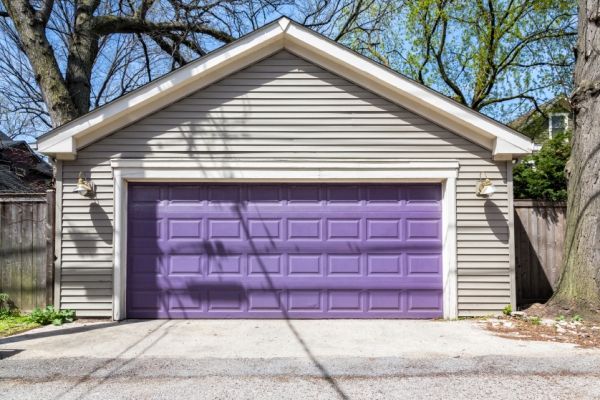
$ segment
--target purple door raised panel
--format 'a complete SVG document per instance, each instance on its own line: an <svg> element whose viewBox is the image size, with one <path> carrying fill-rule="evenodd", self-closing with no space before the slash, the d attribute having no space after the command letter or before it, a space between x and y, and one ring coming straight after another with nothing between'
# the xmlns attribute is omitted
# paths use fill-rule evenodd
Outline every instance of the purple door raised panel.
<svg viewBox="0 0 600 400"><path fill-rule="evenodd" d="M131 183L129 187L128 224L127 317L132 318L433 318L442 316L441 186L437 184L197 184L151 184Z"/></svg>

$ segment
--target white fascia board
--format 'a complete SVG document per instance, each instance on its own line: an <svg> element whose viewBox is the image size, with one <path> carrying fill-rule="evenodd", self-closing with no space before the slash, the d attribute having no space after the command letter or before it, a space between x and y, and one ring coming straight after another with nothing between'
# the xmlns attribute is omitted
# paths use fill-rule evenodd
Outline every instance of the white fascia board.
<svg viewBox="0 0 600 400"><path fill-rule="evenodd" d="M72 137L68 137L63 140L57 143L53 146L54 153L63 153L67 154L71 153L75 153L77 149L76 148L75 139Z"/></svg>
<svg viewBox="0 0 600 400"><path fill-rule="evenodd" d="M508 160L526 155L533 151L533 143L531 143L530 151L526 151L522 150L519 151L515 149L513 145L500 138L496 138L494 142L494 146L493 150L494 160L500 161L503 160Z"/></svg>
<svg viewBox="0 0 600 400"><path fill-rule="evenodd" d="M296 24L290 24L286 31L285 47L298 55L336 72L345 77L441 125L494 152L494 156L502 154L529 154L532 149L532 143L530 139L449 99L378 64L340 45L323 38L309 30ZM503 140L503 145L496 150L494 142L497 138Z"/></svg>
<svg viewBox="0 0 600 400"><path fill-rule="evenodd" d="M283 48L283 31L280 24L274 23L227 46L197 61L179 69L86 115L58 128L49 135L38 140L39 151L45 154L73 153L77 151L68 151L66 142L75 141L74 147L80 148L118 129L138 120L144 116L160 109L177 100L219 80L226 76Z"/></svg>

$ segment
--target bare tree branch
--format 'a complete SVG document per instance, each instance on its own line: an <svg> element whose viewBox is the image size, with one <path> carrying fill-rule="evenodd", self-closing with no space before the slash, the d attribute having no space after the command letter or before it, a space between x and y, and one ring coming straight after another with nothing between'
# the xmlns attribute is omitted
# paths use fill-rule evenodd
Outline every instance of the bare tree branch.
<svg viewBox="0 0 600 400"><path fill-rule="evenodd" d="M434 53L438 68L440 72L441 76L443 80L452 90L458 98L461 103L466 104L467 101L462 91L458 85L451 79L446 70L445 64L443 58L447 36L448 21L442 18L441 23L440 44L438 48Z"/></svg>
<svg viewBox="0 0 600 400"><path fill-rule="evenodd" d="M15 54L28 58L21 72L3 68L0 59L0 89L5 90L10 80L4 77L21 73L23 79L18 81L19 90L8 96L8 102L37 118L41 116L58 126L172 69L185 64L223 44L228 43L269 21L277 14L290 11L307 25L354 48L371 54L383 63L388 64L386 53L379 50L382 21L390 15L386 12L395 3L378 0L310 0L299 2L288 0L119 0L108 2L97 0L0 0L4 7L0 9L0 37L12 39L5 46L0 42L0 49L5 50L10 62L19 64Z"/></svg>
<svg viewBox="0 0 600 400"><path fill-rule="evenodd" d="M93 31L99 35L104 35L120 33L145 33L162 34L174 32L194 32L208 35L227 44L235 39L234 37L225 32L206 25L196 24L189 25L182 22L156 23L135 18L111 16L101 16L94 19Z"/></svg>
<svg viewBox="0 0 600 400"><path fill-rule="evenodd" d="M150 37L163 51L171 56L175 62L176 62L181 66L187 64L187 61L178 49L176 45L171 44L161 37Z"/></svg>
<svg viewBox="0 0 600 400"><path fill-rule="evenodd" d="M50 17L54 4L54 0L44 0L40 9L37 11L36 16L42 21L44 25L46 25Z"/></svg>
<svg viewBox="0 0 600 400"><path fill-rule="evenodd" d="M355 22L361 12L363 4L363 0L357 0L355 4L353 4L350 14L344 23L342 27L334 39L336 41L340 40L349 32L350 28Z"/></svg>
<svg viewBox="0 0 600 400"><path fill-rule="evenodd" d="M140 42L143 52L145 63L145 67L148 81L152 81L152 74L150 64L150 59L149 55L148 48L141 34L136 34L136 36Z"/></svg>

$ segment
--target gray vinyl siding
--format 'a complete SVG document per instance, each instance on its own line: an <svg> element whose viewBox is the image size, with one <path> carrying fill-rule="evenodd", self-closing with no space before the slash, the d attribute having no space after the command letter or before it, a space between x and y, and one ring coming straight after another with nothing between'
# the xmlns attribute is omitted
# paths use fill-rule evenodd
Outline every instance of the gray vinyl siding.
<svg viewBox="0 0 600 400"><path fill-rule="evenodd" d="M460 168L457 183L457 241L459 316L495 313L510 302L509 209L506 162L494 162L489 151L336 75L287 52L280 52L224 79L80 150L76 160L62 162L62 218L60 307L76 309L79 316L112 316L113 244L113 183L109 159L114 158L173 158L181 159L210 156L215 159L267 159L273 161L298 158L325 159L439 159L460 161ZM97 189L96 199L86 199L72 192L80 170L93 180ZM495 182L498 191L491 200L475 197L475 187L482 171Z"/></svg>

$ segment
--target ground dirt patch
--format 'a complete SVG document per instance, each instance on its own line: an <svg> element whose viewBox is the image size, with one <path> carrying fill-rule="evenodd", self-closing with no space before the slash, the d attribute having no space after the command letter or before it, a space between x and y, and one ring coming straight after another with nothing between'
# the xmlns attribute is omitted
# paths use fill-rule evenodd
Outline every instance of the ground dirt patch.
<svg viewBox="0 0 600 400"><path fill-rule="evenodd" d="M531 316L536 316L542 318L549 318L553 319L562 315L567 319L570 319L579 314L586 322L600 325L600 310L584 310L572 308L566 308L556 304L547 304L535 303L523 308L522 307L523 314Z"/></svg>
<svg viewBox="0 0 600 400"><path fill-rule="evenodd" d="M561 310L549 310L542 307L535 307L523 312L517 312L500 317L488 318L482 322L484 328L502 337L520 340L526 340L547 341L563 343L571 343L586 348L600 348L600 320L595 318L586 319L578 315L553 314L553 311Z"/></svg>

